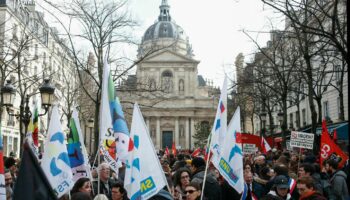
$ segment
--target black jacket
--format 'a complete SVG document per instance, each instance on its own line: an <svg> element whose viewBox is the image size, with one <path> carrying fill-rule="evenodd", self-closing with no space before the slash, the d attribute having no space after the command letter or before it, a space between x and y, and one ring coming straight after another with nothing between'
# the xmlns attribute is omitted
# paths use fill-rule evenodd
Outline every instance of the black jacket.
<svg viewBox="0 0 350 200"><path fill-rule="evenodd" d="M208 172L206 178L205 186L204 191L204 197L208 200L220 200L222 199L221 188L219 184L219 183L214 175ZM195 182L200 184L202 186L204 178L205 166L201 166L203 167L199 167L192 177L192 181L190 182Z"/></svg>

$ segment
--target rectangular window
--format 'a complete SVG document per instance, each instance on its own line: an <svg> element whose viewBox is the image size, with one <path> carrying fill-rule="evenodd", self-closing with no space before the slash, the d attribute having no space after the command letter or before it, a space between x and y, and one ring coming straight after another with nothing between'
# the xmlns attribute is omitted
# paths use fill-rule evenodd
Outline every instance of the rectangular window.
<svg viewBox="0 0 350 200"><path fill-rule="evenodd" d="M326 102L323 102L323 114L324 118L330 117L329 116L329 108L328 101L324 101Z"/></svg>
<svg viewBox="0 0 350 200"><path fill-rule="evenodd" d="M289 115L290 119L290 126L289 124L290 128L291 128L295 127L293 125L293 113L290 113L290 117Z"/></svg>
<svg viewBox="0 0 350 200"><path fill-rule="evenodd" d="M304 109L302 109L302 116L303 126L306 126L306 110Z"/></svg>

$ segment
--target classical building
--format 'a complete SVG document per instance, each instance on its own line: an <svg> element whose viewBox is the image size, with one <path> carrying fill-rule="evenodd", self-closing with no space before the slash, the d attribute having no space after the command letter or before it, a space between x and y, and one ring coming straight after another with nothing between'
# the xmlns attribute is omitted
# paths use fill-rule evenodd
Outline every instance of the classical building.
<svg viewBox="0 0 350 200"><path fill-rule="evenodd" d="M138 50L138 58L142 60L137 66L136 75L130 75L125 83L118 87L118 94L124 107L128 122L131 123L132 104L137 101L140 106L149 130L150 135L157 149L167 147L171 147L174 141L178 148L185 149L189 149L194 148L194 140L192 137L195 133L195 124L207 122L212 123L215 115L218 99L213 93L218 91L212 87L201 75L198 75L198 67L199 61L194 58L189 40L182 28L171 19L170 8L166 0L162 0L160 7L160 14L157 21L146 30Z"/></svg>

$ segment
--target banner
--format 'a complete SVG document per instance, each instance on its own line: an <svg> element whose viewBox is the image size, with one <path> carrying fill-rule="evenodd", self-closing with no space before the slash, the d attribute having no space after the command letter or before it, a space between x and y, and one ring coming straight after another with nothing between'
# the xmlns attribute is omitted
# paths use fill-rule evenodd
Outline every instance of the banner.
<svg viewBox="0 0 350 200"><path fill-rule="evenodd" d="M212 163L217 162L214 164L218 165L219 159L222 151L224 150L223 147L224 142L227 128L227 77L225 77L223 85L221 91L220 99L218 105L215 119L214 124L209 137L211 138L210 141L210 149L212 152Z"/></svg>
<svg viewBox="0 0 350 200"><path fill-rule="evenodd" d="M70 132L67 139L67 149L70 161L70 165L72 170L73 177L73 181L76 182L79 178L84 177L86 177L92 180L89 161L88 158L86 149L84 143L84 139L81 130L78 115L78 111L74 108L70 122Z"/></svg>
<svg viewBox="0 0 350 200"><path fill-rule="evenodd" d="M218 161L213 162L214 166L218 169L220 173L231 186L239 193L243 192L244 188L243 165L243 158L242 147L240 143L237 143L237 134L241 132L240 122L241 124L240 117L240 108L238 107L235 112L233 116L227 129L227 133L225 136L223 146L223 150L220 156Z"/></svg>
<svg viewBox="0 0 350 200"><path fill-rule="evenodd" d="M127 191L128 197L132 200L144 200L148 199L159 192L163 187L167 185L167 181L161 166L151 139L149 135L148 129L145 123L140 110L137 103L135 103L133 113L130 136L133 140L133 146L132 150L129 155L126 165L126 169L124 182L124 186Z"/></svg>
<svg viewBox="0 0 350 200"><path fill-rule="evenodd" d="M73 186L73 178L68 154L67 149L65 143L65 136L62 130L61 125L60 118L57 106L53 106L49 124L47 137L45 142L44 149L43 157L41 162L41 166L45 174L56 194L58 198L67 193L68 193Z"/></svg>
<svg viewBox="0 0 350 200"><path fill-rule="evenodd" d="M110 166L113 171L118 172L118 168L121 167L121 162L125 162L129 149L129 133L122 109L120 102L115 93L115 88L114 84L113 79L110 73L110 67L105 59L104 64L103 76L102 89L101 101L100 116L100 149L103 155L105 160Z"/></svg>
<svg viewBox="0 0 350 200"><path fill-rule="evenodd" d="M307 149L313 149L314 138L314 134L310 133L308 133L292 131L291 133L290 142L290 146L293 147L297 147Z"/></svg>
<svg viewBox="0 0 350 200"><path fill-rule="evenodd" d="M346 162L349 158L348 157L337 145L330 137L328 130L326 126L326 121L324 120L323 119L322 126L321 144L320 149L320 163L321 167L323 165L323 161L329 159L333 159L339 162L339 168L343 167Z"/></svg>

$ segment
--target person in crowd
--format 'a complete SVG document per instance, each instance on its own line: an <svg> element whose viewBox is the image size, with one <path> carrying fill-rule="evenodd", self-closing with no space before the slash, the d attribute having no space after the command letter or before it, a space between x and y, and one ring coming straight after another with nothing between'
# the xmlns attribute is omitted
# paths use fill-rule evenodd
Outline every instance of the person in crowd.
<svg viewBox="0 0 350 200"><path fill-rule="evenodd" d="M16 161L13 157L8 157L5 161L4 165L6 169L9 169L13 180L13 183L11 184L12 188L13 186L16 181L17 175L16 177L17 172L17 168Z"/></svg>
<svg viewBox="0 0 350 200"><path fill-rule="evenodd" d="M13 191L13 185L12 187L13 182L13 178L9 169L6 169L4 173L5 181L6 198L7 199L12 199Z"/></svg>
<svg viewBox="0 0 350 200"><path fill-rule="evenodd" d="M73 195L75 193L80 192L84 192L90 195L91 195L92 189L91 183L89 178L83 177L79 179L75 182L75 183L71 191L71 195Z"/></svg>
<svg viewBox="0 0 350 200"><path fill-rule="evenodd" d="M348 199L349 195L349 194L346 181L347 177L346 173L344 171L340 170L338 170L338 162L332 159L331 159L326 162L326 166L325 167L328 173L331 174L330 178L330 182L332 190L334 191L334 195L335 195L337 199L342 200Z"/></svg>
<svg viewBox="0 0 350 200"><path fill-rule="evenodd" d="M242 193L242 195L246 194L246 196L242 196L241 199L247 200L251 200L256 199L255 191L258 190L256 186L261 187L260 185L255 183L253 179L253 174L250 172L246 172L248 173L244 173L244 181L246 185L247 189L247 191L246 193Z"/></svg>
<svg viewBox="0 0 350 200"><path fill-rule="evenodd" d="M299 178L304 177L312 177L314 185L314 189L320 193L321 194L323 194L323 190L321 182L321 177L315 172L315 168L313 164L308 163L304 163L299 166L298 176Z"/></svg>
<svg viewBox="0 0 350 200"><path fill-rule="evenodd" d="M243 166L244 166L244 173L245 173L249 172L254 173L253 170L252 163L251 165L250 161L246 161Z"/></svg>
<svg viewBox="0 0 350 200"><path fill-rule="evenodd" d="M190 184L186 186L185 191L186 196L186 200L200 200L201 198L201 189L200 184L196 183L190 183ZM203 199L207 199L205 198L203 197Z"/></svg>
<svg viewBox="0 0 350 200"><path fill-rule="evenodd" d="M114 200L129 200L127 196L127 192L124 187L121 183L115 183L111 185L111 194L112 192L111 199Z"/></svg>
<svg viewBox="0 0 350 200"><path fill-rule="evenodd" d="M75 192L75 193L71 195L71 200L92 200L92 197L88 194L85 192Z"/></svg>
<svg viewBox="0 0 350 200"><path fill-rule="evenodd" d="M256 197L260 198L267 194L267 192L270 192L266 189L266 185L271 179L274 174L273 170L270 167L266 166L261 169L258 175L253 177L253 185L254 193L256 196Z"/></svg>
<svg viewBox="0 0 350 200"><path fill-rule="evenodd" d="M265 156L264 155L260 155L254 158L254 169L251 171L255 172L259 172L261 168L264 168L262 167L266 166Z"/></svg>
<svg viewBox="0 0 350 200"><path fill-rule="evenodd" d="M326 198L315 189L314 185L314 181L312 177L310 176L302 176L304 177L300 177L297 182L297 188L300 195L300 196L299 200L326 200Z"/></svg>
<svg viewBox="0 0 350 200"><path fill-rule="evenodd" d="M95 195L98 194L102 194L106 195L110 200L111 196L111 186L114 182L111 180L110 175L110 169L108 163L104 163L106 162L103 163L102 162L98 168L98 171L100 179L100 182L99 193L98 192L98 181L94 181L93 184L94 193Z"/></svg>
<svg viewBox="0 0 350 200"><path fill-rule="evenodd" d="M191 178L191 174L189 170L190 169L184 168L179 168L175 174L174 178L175 188L176 192L177 192L183 197L185 197L185 189L187 185L189 185Z"/></svg>
<svg viewBox="0 0 350 200"><path fill-rule="evenodd" d="M277 165L282 165L289 166L289 160L287 156L283 155L279 157L276 162Z"/></svg>
<svg viewBox="0 0 350 200"><path fill-rule="evenodd" d="M204 196L209 200L216 200L221 199L221 189L219 184L214 174L210 173L207 173L204 191ZM192 178L191 183L197 183L201 185L202 184L204 179L205 169L206 164L204 159L200 157L197 157L192 160L191 165L191 171L193 175Z"/></svg>
<svg viewBox="0 0 350 200"><path fill-rule="evenodd" d="M268 200L287 200L291 199L291 196L289 190L288 179L286 176L282 175L277 175L274 180L274 184L272 188L268 194L261 199Z"/></svg>
<svg viewBox="0 0 350 200"><path fill-rule="evenodd" d="M186 166L187 164L185 160L184 154L181 153L177 155L177 159L174 164L172 170L173 170L173 174L175 174L177 170L181 168Z"/></svg>

